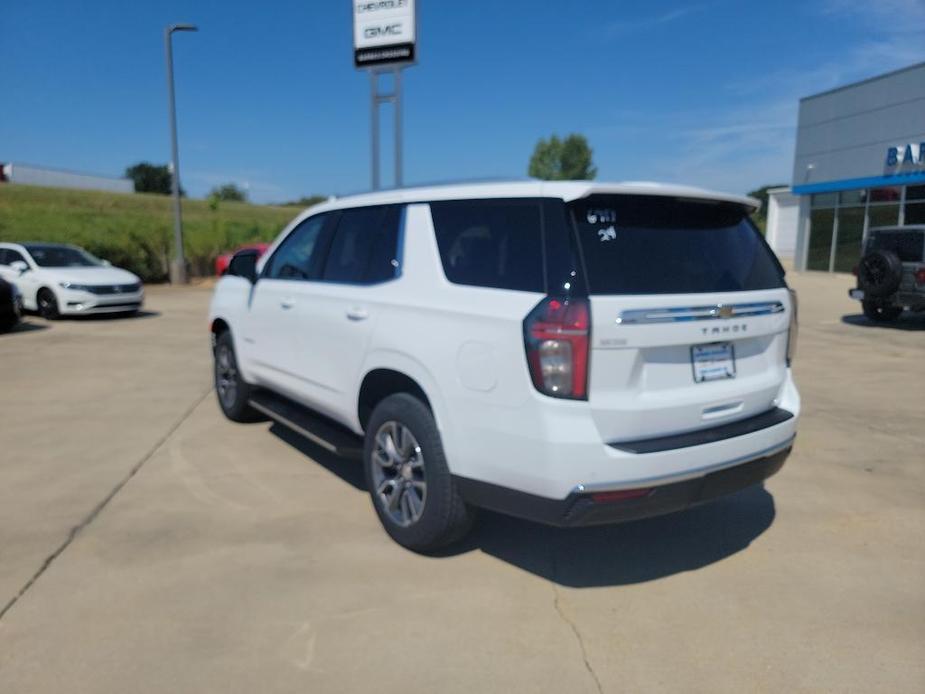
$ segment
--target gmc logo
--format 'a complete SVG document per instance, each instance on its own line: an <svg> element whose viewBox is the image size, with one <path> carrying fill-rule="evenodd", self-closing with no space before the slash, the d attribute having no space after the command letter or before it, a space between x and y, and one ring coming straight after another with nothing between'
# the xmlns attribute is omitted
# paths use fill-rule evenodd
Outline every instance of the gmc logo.
<svg viewBox="0 0 925 694"><path fill-rule="evenodd" d="M402 33L402 25L399 23L381 26L369 26L364 29L364 37L368 39L373 39L383 37L400 36Z"/></svg>

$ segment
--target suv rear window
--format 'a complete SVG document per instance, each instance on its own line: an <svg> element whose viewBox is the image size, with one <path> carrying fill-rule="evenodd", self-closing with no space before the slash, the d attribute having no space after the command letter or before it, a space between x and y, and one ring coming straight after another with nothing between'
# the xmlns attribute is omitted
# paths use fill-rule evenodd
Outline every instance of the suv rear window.
<svg viewBox="0 0 925 694"><path fill-rule="evenodd" d="M499 199L434 202L430 204L437 241L445 274L449 281L457 284L506 289L539 292L544 291L542 221L541 204L538 200L520 199Z"/></svg>
<svg viewBox="0 0 925 694"><path fill-rule="evenodd" d="M925 230L906 230L900 231L872 230L867 246L868 250L882 250L894 252L902 262L922 262L925 249Z"/></svg>
<svg viewBox="0 0 925 694"><path fill-rule="evenodd" d="M655 196L623 195L593 195L570 204L586 269L589 292L593 294L656 294L743 291L785 287L781 267L762 237L747 218L747 209L734 203Z"/></svg>

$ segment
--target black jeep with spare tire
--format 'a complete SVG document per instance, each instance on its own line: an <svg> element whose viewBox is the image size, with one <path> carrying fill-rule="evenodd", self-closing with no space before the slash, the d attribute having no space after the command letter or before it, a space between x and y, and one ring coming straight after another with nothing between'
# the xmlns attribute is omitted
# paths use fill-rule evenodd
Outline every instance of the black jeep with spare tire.
<svg viewBox="0 0 925 694"><path fill-rule="evenodd" d="M862 302L863 312L869 319L879 322L887 322L897 320L904 310L925 311L925 225L920 226L882 227L871 229L864 244L862 257L857 267L857 288L849 291L849 296Z"/></svg>

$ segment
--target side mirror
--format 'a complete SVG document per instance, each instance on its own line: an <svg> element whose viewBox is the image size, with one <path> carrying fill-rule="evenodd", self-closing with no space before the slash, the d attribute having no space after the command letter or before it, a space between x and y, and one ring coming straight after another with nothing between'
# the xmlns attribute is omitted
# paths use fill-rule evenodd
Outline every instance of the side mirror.
<svg viewBox="0 0 925 694"><path fill-rule="evenodd" d="M257 250L253 249L246 249L236 252L231 260L228 268L226 274L241 277L246 279L253 284L257 282L257 276L256 265L259 255Z"/></svg>
<svg viewBox="0 0 925 694"><path fill-rule="evenodd" d="M16 260L11 263L10 267L18 272L20 276L26 273L29 269L29 267L25 261L21 260Z"/></svg>
<svg viewBox="0 0 925 694"><path fill-rule="evenodd" d="M112 267L112 263L109 261L105 259L102 259L102 265L108 267Z"/></svg>

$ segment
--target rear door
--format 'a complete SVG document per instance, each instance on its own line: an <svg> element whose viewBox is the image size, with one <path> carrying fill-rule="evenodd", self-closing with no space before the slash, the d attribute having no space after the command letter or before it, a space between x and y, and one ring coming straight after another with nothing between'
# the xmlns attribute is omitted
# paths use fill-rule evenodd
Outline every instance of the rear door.
<svg viewBox="0 0 925 694"><path fill-rule="evenodd" d="M592 346L589 379L589 403L603 440L614 442L667 435L705 428L756 415L775 407L787 373L786 350L790 302L781 267L747 217L747 209L736 203L641 195L593 195L570 204L587 281L592 310Z"/></svg>
<svg viewBox="0 0 925 694"><path fill-rule="evenodd" d="M384 285L398 276L401 206L392 205L356 208L343 210L327 247L318 279L295 288L293 317L297 325L293 330L293 372L303 387L305 404L339 420L350 423L355 416L356 394L360 373L372 333L382 312Z"/></svg>

